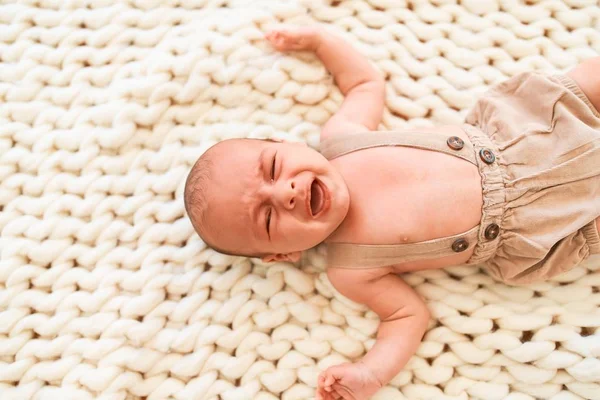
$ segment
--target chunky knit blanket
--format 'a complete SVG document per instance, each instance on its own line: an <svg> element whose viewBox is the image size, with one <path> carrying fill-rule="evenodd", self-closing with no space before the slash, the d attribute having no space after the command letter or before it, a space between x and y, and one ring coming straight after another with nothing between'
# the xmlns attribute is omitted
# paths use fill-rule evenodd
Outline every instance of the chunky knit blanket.
<svg viewBox="0 0 600 400"><path fill-rule="evenodd" d="M563 71L600 52L600 3L595 0L368 0L364 1L154 0L29 0L0 3L0 399L163 399L288 400L313 398L318 372L331 365L359 358L373 345L379 321L374 313L338 294L326 279L322 249L309 250L301 265L274 264L220 255L202 244L184 213L182 194L187 173L199 155L218 140L235 137L273 137L305 141L318 148L319 128L340 105L343 97L324 68L312 54L276 54L261 36L277 24L321 23L351 41L387 78L388 92L382 129L461 122L469 106L489 86L525 70ZM434 316L421 346L404 370L376 395L375 399L600 399L600 260L595 259L550 282L514 288L497 283L475 266L406 274L405 279L425 298Z"/></svg>

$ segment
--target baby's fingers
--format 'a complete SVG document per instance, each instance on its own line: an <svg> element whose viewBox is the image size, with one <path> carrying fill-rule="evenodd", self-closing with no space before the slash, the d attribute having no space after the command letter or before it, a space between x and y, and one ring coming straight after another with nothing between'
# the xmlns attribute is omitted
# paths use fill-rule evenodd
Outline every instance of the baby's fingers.
<svg viewBox="0 0 600 400"><path fill-rule="evenodd" d="M287 29L272 29L268 34L268 35L272 35L277 38L292 39L298 38L300 36L298 32L293 30Z"/></svg>
<svg viewBox="0 0 600 400"><path fill-rule="evenodd" d="M271 44L279 50L285 50L289 49L290 45L289 40L279 32L271 32L264 36Z"/></svg>
<svg viewBox="0 0 600 400"><path fill-rule="evenodd" d="M302 29L284 30L274 30L266 34L265 36L271 43L274 47L281 51L294 50L309 50L313 48L316 40L314 32L307 28Z"/></svg>
<svg viewBox="0 0 600 400"><path fill-rule="evenodd" d="M323 389L322 388L318 388L316 392L315 400L337 400L342 398L336 394L327 392Z"/></svg>
<svg viewBox="0 0 600 400"><path fill-rule="evenodd" d="M276 31L270 31L264 35L266 39L273 43L280 39L281 37L281 35Z"/></svg>
<svg viewBox="0 0 600 400"><path fill-rule="evenodd" d="M331 390L331 386L336 380L334 376L330 374L329 374L327 375L326 376L323 385L327 388L329 388L329 392Z"/></svg>
<svg viewBox="0 0 600 400"><path fill-rule="evenodd" d="M283 43L291 41L297 36L288 31L280 30L273 30L264 35L266 38L272 42L278 42Z"/></svg>

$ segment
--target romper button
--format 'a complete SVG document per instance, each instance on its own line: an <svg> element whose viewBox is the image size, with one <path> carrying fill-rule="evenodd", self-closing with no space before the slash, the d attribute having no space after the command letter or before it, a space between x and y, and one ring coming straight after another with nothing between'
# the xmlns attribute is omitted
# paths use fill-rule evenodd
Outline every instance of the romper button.
<svg viewBox="0 0 600 400"><path fill-rule="evenodd" d="M467 240L460 238L462 239L457 239L452 245L452 250L455 252L461 252L466 250L469 246L469 244Z"/></svg>
<svg viewBox="0 0 600 400"><path fill-rule="evenodd" d="M461 150L464 146L464 142L460 137L454 136L452 136L447 139L447 144L451 149L456 150Z"/></svg>
<svg viewBox="0 0 600 400"><path fill-rule="evenodd" d="M499 233L500 230L498 225L494 223L491 223L485 230L484 235L486 239L491 240L492 240L498 237Z"/></svg>
<svg viewBox="0 0 600 400"><path fill-rule="evenodd" d="M484 162L488 164L492 164L495 160L495 156L493 152L490 149L486 148L482 148L479 153L481 158Z"/></svg>

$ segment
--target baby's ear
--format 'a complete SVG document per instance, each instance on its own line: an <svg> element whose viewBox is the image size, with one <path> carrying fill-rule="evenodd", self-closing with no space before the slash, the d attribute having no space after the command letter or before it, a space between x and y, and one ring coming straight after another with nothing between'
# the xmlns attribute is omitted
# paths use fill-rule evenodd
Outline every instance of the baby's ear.
<svg viewBox="0 0 600 400"><path fill-rule="evenodd" d="M273 254L265 256L262 258L263 262L273 262L278 261L295 262L299 261L301 256L301 252L290 252L292 253L280 254Z"/></svg>

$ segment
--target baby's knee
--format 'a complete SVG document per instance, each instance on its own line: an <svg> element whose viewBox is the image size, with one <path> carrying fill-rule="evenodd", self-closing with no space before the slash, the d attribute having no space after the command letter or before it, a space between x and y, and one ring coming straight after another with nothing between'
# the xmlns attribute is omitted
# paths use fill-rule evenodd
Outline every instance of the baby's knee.
<svg viewBox="0 0 600 400"><path fill-rule="evenodd" d="M600 74L597 73L600 69L600 57L594 57L583 62L576 67L567 74L569 76L573 79L588 98L597 111L600 112Z"/></svg>

